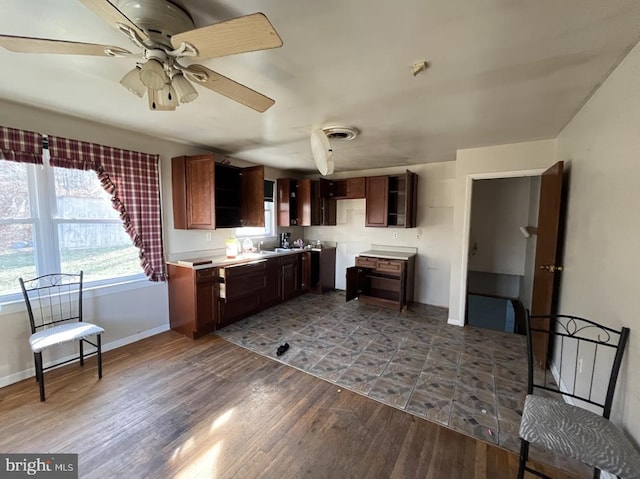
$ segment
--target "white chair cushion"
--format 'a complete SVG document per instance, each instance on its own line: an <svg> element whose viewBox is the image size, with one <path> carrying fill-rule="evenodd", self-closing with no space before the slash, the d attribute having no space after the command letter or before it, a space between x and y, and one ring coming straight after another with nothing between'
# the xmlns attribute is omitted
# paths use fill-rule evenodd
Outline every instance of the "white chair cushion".
<svg viewBox="0 0 640 479"><path fill-rule="evenodd" d="M59 344L70 341L78 340L90 335L103 333L104 329L91 323L81 322L70 322L61 324L57 326L36 332L30 336L29 341L32 351L36 353L41 351L53 345Z"/></svg>
<svg viewBox="0 0 640 479"><path fill-rule="evenodd" d="M614 424L605 418L588 410L551 398L533 395L526 396L519 433L520 437L532 443L541 445L551 450L577 459L586 464L614 474L624 479L640 479L640 454L632 444Z"/></svg>

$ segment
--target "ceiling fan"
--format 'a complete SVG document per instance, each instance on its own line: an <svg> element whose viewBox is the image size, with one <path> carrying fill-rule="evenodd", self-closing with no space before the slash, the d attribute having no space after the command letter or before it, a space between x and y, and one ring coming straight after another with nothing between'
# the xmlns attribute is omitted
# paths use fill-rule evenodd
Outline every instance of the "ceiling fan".
<svg viewBox="0 0 640 479"><path fill-rule="evenodd" d="M199 94L189 80L263 113L276 102L272 99L250 88L198 64L182 65L181 60L202 60L240 53L282 47L282 40L265 15L261 13L255 13L196 29L191 16L179 6L168 0L118 0L117 5L107 0L79 0L86 6L131 40L141 50L138 54L115 46L18 36L0 35L0 46L13 52L24 53L66 54L117 57L139 57L135 67L121 79L121 84L141 98L147 92L150 110L174 110L181 103L187 103L196 99Z"/></svg>

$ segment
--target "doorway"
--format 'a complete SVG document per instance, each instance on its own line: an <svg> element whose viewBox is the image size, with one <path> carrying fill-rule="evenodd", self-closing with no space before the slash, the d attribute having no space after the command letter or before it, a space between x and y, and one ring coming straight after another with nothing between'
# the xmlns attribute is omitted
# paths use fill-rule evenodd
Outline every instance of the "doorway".
<svg viewBox="0 0 640 479"><path fill-rule="evenodd" d="M540 175L492 178L474 178L472 182L471 208L469 225L465 321L468 325L513 333L525 331L518 312L522 307L530 309L531 304L536 244L536 235L529 232L537 225L540 194Z"/></svg>

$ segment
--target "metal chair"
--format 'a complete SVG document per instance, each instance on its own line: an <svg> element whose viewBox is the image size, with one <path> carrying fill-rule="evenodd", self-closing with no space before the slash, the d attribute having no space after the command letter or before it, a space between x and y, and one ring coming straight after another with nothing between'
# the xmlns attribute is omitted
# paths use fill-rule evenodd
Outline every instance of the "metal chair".
<svg viewBox="0 0 640 479"><path fill-rule="evenodd" d="M96 325L83 321L82 303L83 283L83 271L78 274L49 274L26 280L19 278L19 282L22 290L29 318L32 334L28 340L34 355L36 378L39 384L41 402L45 400L44 371L79 359L82 367L85 357L97 354L98 372L98 377L102 379L101 335L105 330ZM79 354L71 359L55 362L43 368L42 351L60 344L73 341L79 341ZM84 342L95 348L91 353L84 353ZM96 342L91 342L86 338L96 335Z"/></svg>
<svg viewBox="0 0 640 479"><path fill-rule="evenodd" d="M640 455L634 446L616 426L609 420L616 382L630 330L625 327L618 331L586 319L568 315L530 316L527 311L526 324L528 347L528 394L525 401L519 433L521 440L519 471L518 479L523 479L525 470L539 477L548 477L527 466L530 444L536 444L554 452L571 457L594 468L594 478L599 478L601 469L622 478L640 478ZM544 371L534 363L532 348L532 338L536 334L541 341L549 340L552 375L548 367Z"/></svg>

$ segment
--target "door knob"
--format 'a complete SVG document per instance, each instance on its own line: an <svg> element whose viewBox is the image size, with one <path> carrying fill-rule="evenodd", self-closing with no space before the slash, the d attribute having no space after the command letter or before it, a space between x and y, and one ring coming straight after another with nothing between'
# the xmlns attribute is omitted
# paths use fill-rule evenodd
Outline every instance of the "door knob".
<svg viewBox="0 0 640 479"><path fill-rule="evenodd" d="M553 273L553 272L558 271L563 271L563 267L562 266L548 265L541 265L540 268L542 270L546 270Z"/></svg>

